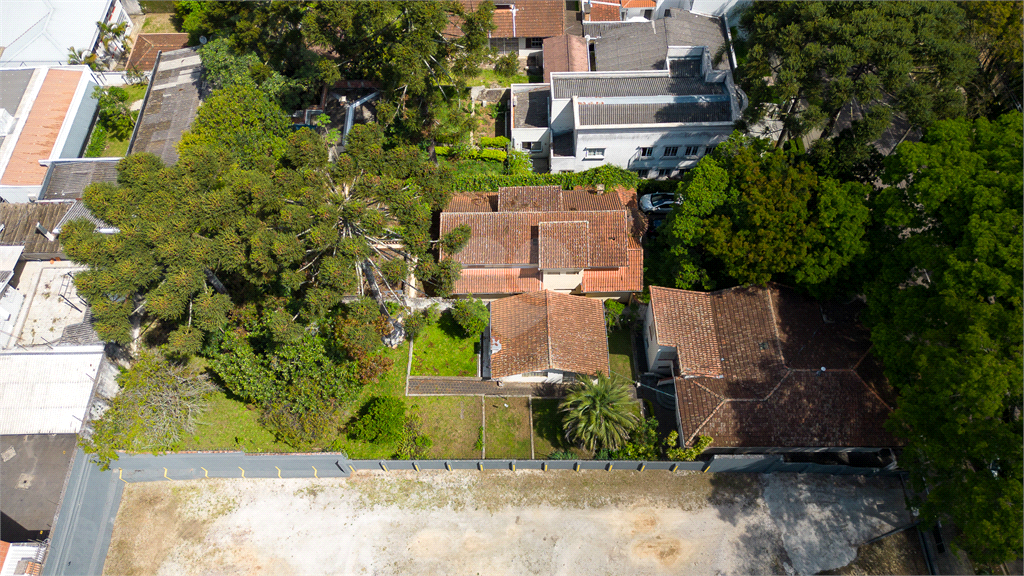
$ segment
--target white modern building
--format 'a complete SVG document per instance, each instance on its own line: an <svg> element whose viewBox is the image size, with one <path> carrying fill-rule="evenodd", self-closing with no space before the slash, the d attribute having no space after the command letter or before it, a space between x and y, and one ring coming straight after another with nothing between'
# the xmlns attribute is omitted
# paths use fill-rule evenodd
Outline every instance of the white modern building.
<svg viewBox="0 0 1024 576"><path fill-rule="evenodd" d="M687 33L671 33L677 21L689 27L695 17L713 21L713 26L722 27L718 20L686 14L652 23L618 29L608 40L598 39L595 48L596 72L552 72L550 84L512 85L510 131L513 147L527 151L554 173L581 171L607 163L635 171L644 178L671 177L693 166L713 147L728 138L747 103L746 95L734 84L729 58L717 46L685 45Z"/></svg>
<svg viewBox="0 0 1024 576"><path fill-rule="evenodd" d="M132 28L131 20L122 0L3 0L0 4L0 68L13 68L68 65L69 47L95 53L100 40L97 22L115 25L126 21L129 34Z"/></svg>

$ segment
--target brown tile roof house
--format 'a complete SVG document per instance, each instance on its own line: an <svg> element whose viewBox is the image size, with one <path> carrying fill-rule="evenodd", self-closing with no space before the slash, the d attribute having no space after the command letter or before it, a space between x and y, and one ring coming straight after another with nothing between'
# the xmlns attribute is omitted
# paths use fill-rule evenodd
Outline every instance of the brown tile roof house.
<svg viewBox="0 0 1024 576"><path fill-rule="evenodd" d="M589 72L589 56L587 42L581 36L564 34L560 36L545 39L543 43L543 55L544 83L550 83L550 76L552 72Z"/></svg>
<svg viewBox="0 0 1024 576"><path fill-rule="evenodd" d="M891 447L899 444L882 426L892 409L883 399L891 392L871 374L861 375L862 366L871 370L867 332L853 321L826 320L817 302L778 285L766 287L743 287L709 293L651 287L649 346L673 347L678 354L673 374L681 439L690 442L698 435L712 436L716 447L816 448L829 447Z"/></svg>
<svg viewBox="0 0 1024 576"><path fill-rule="evenodd" d="M126 69L130 70L134 68L143 72L151 71L156 63L157 54L162 51L166 52L187 48L189 35L185 33L144 33L138 35L130 54Z"/></svg>
<svg viewBox="0 0 1024 576"><path fill-rule="evenodd" d="M562 35L565 31L565 0L499 0L495 5L493 21L496 27L489 35L493 38L514 38L527 37L545 38ZM475 11L484 0L457 0L466 11ZM458 22L452 21L446 30L447 35L461 35Z"/></svg>
<svg viewBox="0 0 1024 576"><path fill-rule="evenodd" d="M544 290L497 300L491 303L491 376L497 379L532 372L555 370L587 375L609 374L608 345L602 301Z"/></svg>
<svg viewBox="0 0 1024 576"><path fill-rule="evenodd" d="M559 276L560 289L588 292L625 293L642 290L642 251L636 235L638 214L635 209L635 192L598 194L583 190L563 191L558 186L502 187L497 194L476 193L455 195L441 216L440 224L442 236L460 225L468 225L473 232L465 247L456 254L442 254L442 257L452 257L463 265L462 275L455 287L456 294L511 294L544 289L545 272L580 274L576 287L561 286L570 276ZM623 205L623 193L631 205Z"/></svg>
<svg viewBox="0 0 1024 576"><path fill-rule="evenodd" d="M610 0L598 1L591 1L591 12L586 16L587 20L597 22L620 21L621 17L620 12L620 4L618 1L612 2Z"/></svg>

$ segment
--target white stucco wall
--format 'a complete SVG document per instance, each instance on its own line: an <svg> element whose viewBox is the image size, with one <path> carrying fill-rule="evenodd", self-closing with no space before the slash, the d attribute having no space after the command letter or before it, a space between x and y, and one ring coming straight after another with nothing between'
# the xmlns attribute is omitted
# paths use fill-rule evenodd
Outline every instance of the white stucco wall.
<svg viewBox="0 0 1024 576"><path fill-rule="evenodd" d="M733 129L732 123L721 123L717 126L703 125L616 126L584 127L577 129L574 170L580 171L604 164L611 164L627 169L687 169L696 166L709 147L725 141ZM603 158L587 157L587 149L605 149ZM653 155L649 158L641 158L638 151L645 147L653 148ZM675 157L664 157L665 147L679 147ZM697 148L697 154L690 156L684 155L688 146Z"/></svg>

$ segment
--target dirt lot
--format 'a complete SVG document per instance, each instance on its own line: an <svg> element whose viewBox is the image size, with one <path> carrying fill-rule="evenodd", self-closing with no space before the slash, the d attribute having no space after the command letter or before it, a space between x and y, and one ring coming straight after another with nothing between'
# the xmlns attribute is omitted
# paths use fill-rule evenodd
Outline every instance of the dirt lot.
<svg viewBox="0 0 1024 576"><path fill-rule="evenodd" d="M523 574L607 574L616 573L691 574L809 574L842 567L855 561L858 544L908 522L899 485L888 480L784 475L772 476L611 472L486 472L408 474L360 473L348 480L204 480L169 483L139 483L125 487L104 574Z"/></svg>

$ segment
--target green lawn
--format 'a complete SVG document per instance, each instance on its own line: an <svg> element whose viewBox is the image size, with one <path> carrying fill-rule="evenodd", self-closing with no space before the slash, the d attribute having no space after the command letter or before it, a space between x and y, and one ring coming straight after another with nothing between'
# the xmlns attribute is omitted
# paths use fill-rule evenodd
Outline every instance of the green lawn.
<svg viewBox="0 0 1024 576"><path fill-rule="evenodd" d="M487 69L482 69L479 75L469 81L470 86L496 86L508 87L514 84L523 84L535 82L543 82L543 76L529 76L522 74L515 75L508 79L498 76L493 70Z"/></svg>
<svg viewBox="0 0 1024 576"><path fill-rule="evenodd" d="M460 175L469 177L470 176L486 175L490 174L499 175L503 174L503 163L499 162L490 162L478 160L465 160L454 162L442 159L440 159L441 164L452 168L453 172Z"/></svg>
<svg viewBox="0 0 1024 576"><path fill-rule="evenodd" d="M481 450L477 449L476 445L482 418L481 401L479 397L463 396L459 397L408 397L409 413L419 421L420 433L430 438L433 444L426 454L428 458L449 459L472 459L481 457Z"/></svg>
<svg viewBox="0 0 1024 576"><path fill-rule="evenodd" d="M455 322L449 313L444 313L436 325L425 327L414 343L412 374L423 376L458 376L475 377L477 373L477 361L475 349L480 341L478 337L466 338L462 329Z"/></svg>
<svg viewBox="0 0 1024 576"><path fill-rule="evenodd" d="M630 334L628 330L617 330L609 333L609 345L610 367L612 376L627 383L632 383L634 378L633 357L630 339Z"/></svg>
<svg viewBox="0 0 1024 576"><path fill-rule="evenodd" d="M486 397L484 401L485 405L485 435L486 455L487 459L497 459L510 458L527 459L531 458L531 432L529 420L530 416L527 398L519 397L512 398Z"/></svg>
<svg viewBox="0 0 1024 576"><path fill-rule="evenodd" d="M102 154L103 157L122 157L126 155L131 138L131 133L123 140L119 140L114 138L108 134L108 138L107 143ZM133 103L144 98L147 86L141 85L131 85L123 86L129 96L129 102Z"/></svg>
<svg viewBox="0 0 1024 576"><path fill-rule="evenodd" d="M183 442L178 450L243 450L247 452L291 452L295 450L286 444L276 441L274 435L259 425L260 410L256 409L248 409L245 403L235 398L225 391L219 389L212 397L209 409L199 419L200 423L195 434Z"/></svg>

